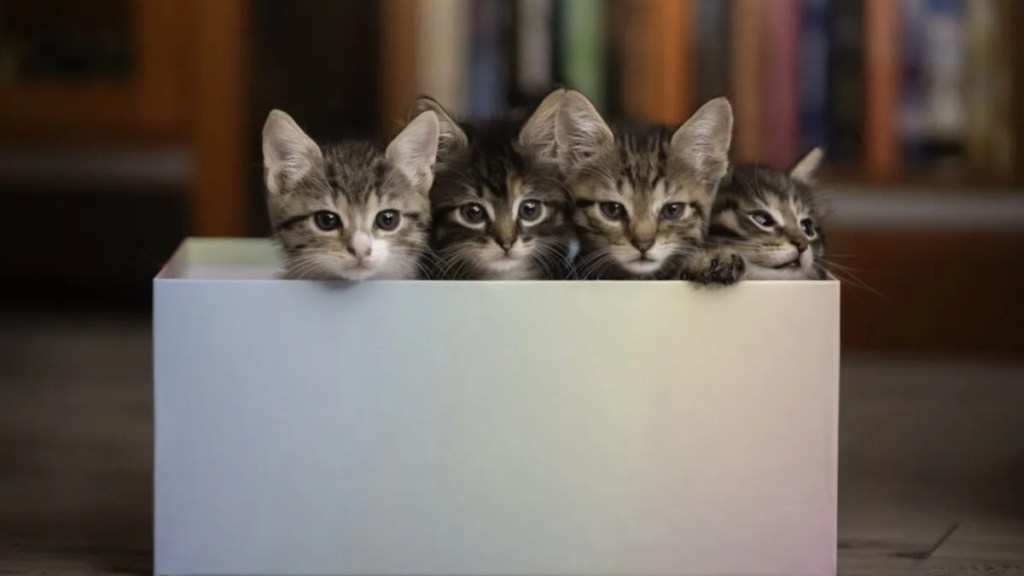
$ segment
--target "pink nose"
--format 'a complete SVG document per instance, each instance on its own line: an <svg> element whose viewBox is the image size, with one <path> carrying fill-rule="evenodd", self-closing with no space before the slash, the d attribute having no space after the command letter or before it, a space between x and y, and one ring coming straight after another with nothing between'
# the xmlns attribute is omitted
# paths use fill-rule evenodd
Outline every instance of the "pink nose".
<svg viewBox="0 0 1024 576"><path fill-rule="evenodd" d="M357 258L360 259L368 258L372 252L372 245L360 246L354 246L350 243L347 247L348 252Z"/></svg>

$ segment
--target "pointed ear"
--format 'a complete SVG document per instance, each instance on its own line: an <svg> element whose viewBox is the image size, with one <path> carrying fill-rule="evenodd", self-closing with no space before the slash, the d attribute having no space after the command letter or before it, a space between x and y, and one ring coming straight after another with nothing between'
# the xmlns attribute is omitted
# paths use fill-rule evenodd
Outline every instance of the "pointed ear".
<svg viewBox="0 0 1024 576"><path fill-rule="evenodd" d="M725 97L713 99L704 105L687 120L673 135L670 146L672 158L695 170L698 177L707 184L717 184L726 174L729 164L728 158L732 135L733 117L731 105Z"/></svg>
<svg viewBox="0 0 1024 576"><path fill-rule="evenodd" d="M436 116L439 125L438 160L442 163L452 158L468 146L468 137L451 115L435 100L428 96L420 96L413 105L409 118L414 118L427 111L433 112Z"/></svg>
<svg viewBox="0 0 1024 576"><path fill-rule="evenodd" d="M816 179L816 173L819 168L824 157L824 152L820 147L815 147L799 160L796 163L789 171L790 178L804 183L810 185L814 184Z"/></svg>
<svg viewBox="0 0 1024 576"><path fill-rule="evenodd" d="M522 128L518 137L520 146L531 151L537 158L554 162L558 162L558 154L555 136L555 130L561 101L565 93L565 89L556 89L546 96Z"/></svg>
<svg viewBox="0 0 1024 576"><path fill-rule="evenodd" d="M563 167L570 168L598 157L610 150L614 143L613 133L589 100L579 92L569 90L563 95L558 110L555 131L555 138L558 156Z"/></svg>
<svg viewBox="0 0 1024 576"><path fill-rule="evenodd" d="M262 146L264 161L266 185L271 194L286 193L289 187L300 180L320 163L322 156L319 146L308 136L303 131L289 115L279 110L271 110L263 127L262 138Z"/></svg>
<svg viewBox="0 0 1024 576"><path fill-rule="evenodd" d="M427 193L433 181L435 164L438 152L439 132L439 123L435 113L428 111L417 116L392 140L385 152L387 158L409 181L418 192Z"/></svg>

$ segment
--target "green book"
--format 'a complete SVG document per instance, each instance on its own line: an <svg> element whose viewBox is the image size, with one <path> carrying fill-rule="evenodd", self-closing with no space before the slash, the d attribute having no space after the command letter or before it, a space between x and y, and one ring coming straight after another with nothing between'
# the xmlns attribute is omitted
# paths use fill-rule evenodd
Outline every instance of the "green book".
<svg viewBox="0 0 1024 576"><path fill-rule="evenodd" d="M561 33L563 38L560 57L567 87L578 90L588 97L598 110L603 112L606 99L605 69L606 49L604 23L606 0L562 0Z"/></svg>

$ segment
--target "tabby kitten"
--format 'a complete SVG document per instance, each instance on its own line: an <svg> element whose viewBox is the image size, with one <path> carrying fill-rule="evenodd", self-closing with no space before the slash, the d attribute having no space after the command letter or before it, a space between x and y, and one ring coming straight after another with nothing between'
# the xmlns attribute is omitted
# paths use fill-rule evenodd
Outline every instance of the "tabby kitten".
<svg viewBox="0 0 1024 576"><path fill-rule="evenodd" d="M362 280L372 278L400 279L417 277L422 268L420 259L427 246L430 217L428 192L433 181L440 126L436 115L429 112L419 115L384 149L367 142L351 142L321 148L284 112L275 109L269 114L263 129L263 150L269 214L274 235L283 249L287 276L293 278Z"/></svg>
<svg viewBox="0 0 1024 576"><path fill-rule="evenodd" d="M425 97L419 99L413 112L434 111L440 119L441 131L438 173L431 194L433 221L431 244L436 261L436 276L448 279L551 279L564 277L568 269L568 251L572 240L571 199L562 181L553 146L553 132L558 103L565 91L558 90L547 96L529 118L498 118L485 123L459 125L437 102Z"/></svg>
<svg viewBox="0 0 1024 576"><path fill-rule="evenodd" d="M821 149L814 149L804 157L787 173L763 166L748 164L735 165L724 179L715 202L710 231L714 243L736 249L746 260L748 278L763 280L788 279L822 279L826 273L823 259L825 248L825 236L821 226L820 208L812 188L814 175L823 157Z"/></svg>
<svg viewBox="0 0 1024 576"><path fill-rule="evenodd" d="M618 279L690 279L705 283L731 284L741 279L744 261L732 250L704 245L713 201L720 179L726 174L733 119L730 103L722 97L707 103L675 131L661 125L638 128L610 128L583 94L571 90L562 98L555 129L556 147L577 207L575 216L581 252L574 273L581 278Z"/></svg>

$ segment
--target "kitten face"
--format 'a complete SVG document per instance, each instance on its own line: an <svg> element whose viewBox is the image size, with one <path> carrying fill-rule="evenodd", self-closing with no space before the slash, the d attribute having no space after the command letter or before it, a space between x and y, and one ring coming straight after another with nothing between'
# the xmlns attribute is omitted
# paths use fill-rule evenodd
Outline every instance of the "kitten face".
<svg viewBox="0 0 1024 576"><path fill-rule="evenodd" d="M439 172L431 193L433 216L432 248L439 261L438 275L444 278L475 279L536 279L564 277L571 234L571 202L563 183L553 153L553 121L562 90L549 96L525 123L503 118L483 125L459 127L433 100L421 99L417 106L435 110L441 118L442 147Z"/></svg>
<svg viewBox="0 0 1024 576"><path fill-rule="evenodd" d="M711 234L714 243L733 247L747 262L747 275L749 279L772 280L820 279L824 274L823 258L825 249L825 237L821 225L820 212L810 184L813 174L821 160L821 151L816 149L809 154L788 174L770 168L753 165L736 165L723 182L713 210Z"/></svg>
<svg viewBox="0 0 1024 576"><path fill-rule="evenodd" d="M432 182L438 141L438 123L435 115L428 113L418 116L384 150L366 142L354 142L321 149L284 112L272 111L263 130L263 145L269 211L274 234L284 251L288 277L357 280L373 278L413 278L418 276L421 257L426 247L430 220L428 192Z"/></svg>
<svg viewBox="0 0 1024 576"><path fill-rule="evenodd" d="M726 171L732 123L731 107L724 98L707 104L674 133L661 125L642 129L610 129L590 103L580 93L568 92L562 102L555 133L557 150L577 207L575 218L581 245L577 275L586 278L665 278L677 276L684 261L698 251L705 238L713 198L719 181Z"/></svg>

